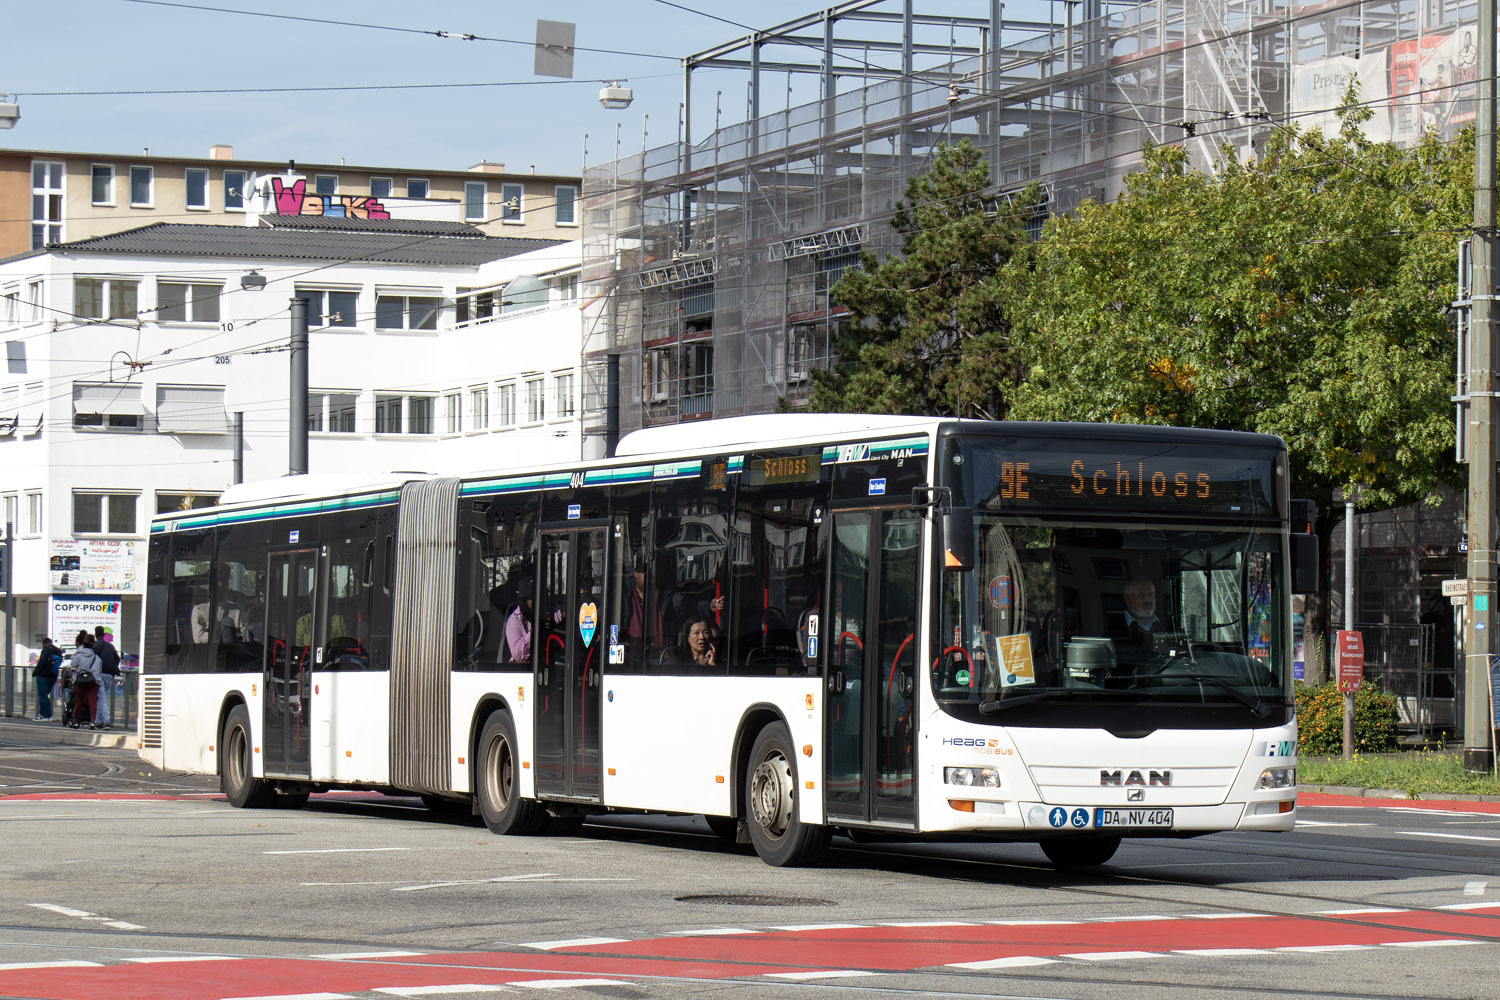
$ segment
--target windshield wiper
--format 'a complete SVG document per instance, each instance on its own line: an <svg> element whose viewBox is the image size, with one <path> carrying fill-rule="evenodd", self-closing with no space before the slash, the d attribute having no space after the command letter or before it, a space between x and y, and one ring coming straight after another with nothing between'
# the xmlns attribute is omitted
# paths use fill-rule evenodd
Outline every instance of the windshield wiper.
<svg viewBox="0 0 1500 1000"><path fill-rule="evenodd" d="M1259 718L1267 718L1270 714L1270 708L1256 696L1247 694L1233 686L1224 679L1214 675L1201 673L1190 666L1182 670L1183 674L1200 682L1208 682L1247 706Z"/></svg>
<svg viewBox="0 0 1500 1000"><path fill-rule="evenodd" d="M982 714L992 714L1004 709L1049 698L1061 694L1069 692L1069 688L1050 688L1030 693L1006 698L981 702L977 708Z"/></svg>

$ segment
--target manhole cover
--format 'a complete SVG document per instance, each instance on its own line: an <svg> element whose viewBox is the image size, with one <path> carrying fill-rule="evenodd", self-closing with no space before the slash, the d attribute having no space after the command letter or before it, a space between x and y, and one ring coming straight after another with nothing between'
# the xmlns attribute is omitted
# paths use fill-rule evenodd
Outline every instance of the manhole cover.
<svg viewBox="0 0 1500 1000"><path fill-rule="evenodd" d="M793 897L753 894L701 894L675 897L675 901L723 905L763 906L827 906L836 905L835 901L812 898Z"/></svg>

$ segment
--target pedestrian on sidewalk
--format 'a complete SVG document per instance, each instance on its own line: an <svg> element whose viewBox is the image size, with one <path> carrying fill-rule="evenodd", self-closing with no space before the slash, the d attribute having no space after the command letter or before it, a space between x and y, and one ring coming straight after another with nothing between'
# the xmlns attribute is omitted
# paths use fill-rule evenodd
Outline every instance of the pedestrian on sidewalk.
<svg viewBox="0 0 1500 1000"><path fill-rule="evenodd" d="M61 665L62 653L49 637L45 637L32 674L35 680L37 704L33 721L50 721L52 717L52 692Z"/></svg>
<svg viewBox="0 0 1500 1000"><path fill-rule="evenodd" d="M67 724L72 728L90 727L97 708L97 698L101 673L100 661L92 648L96 638L86 630L79 632L75 640L76 648L72 658L73 675L74 711Z"/></svg>
<svg viewBox="0 0 1500 1000"><path fill-rule="evenodd" d="M99 686L97 694L97 709L92 720L93 728L103 730L111 728L110 702L120 674L120 656L116 648L110 640L104 626L95 626L95 641L92 649L100 661Z"/></svg>

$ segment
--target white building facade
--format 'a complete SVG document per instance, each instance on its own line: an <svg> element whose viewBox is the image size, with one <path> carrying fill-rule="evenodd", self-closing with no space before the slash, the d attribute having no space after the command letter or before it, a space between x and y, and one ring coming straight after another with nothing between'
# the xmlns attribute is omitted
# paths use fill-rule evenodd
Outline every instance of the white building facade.
<svg viewBox="0 0 1500 1000"><path fill-rule="evenodd" d="M600 453L602 442L586 453L580 418L579 243L488 237L460 224L282 219L261 228L158 225L0 261L0 339L6 344L6 371L0 378L0 520L14 525L15 662L22 664L44 635L70 640L75 617L105 616L128 653L139 648L149 518L160 511L212 505L229 485L286 475L289 461L291 300L308 299L308 471L315 474L474 469L562 461Z"/></svg>

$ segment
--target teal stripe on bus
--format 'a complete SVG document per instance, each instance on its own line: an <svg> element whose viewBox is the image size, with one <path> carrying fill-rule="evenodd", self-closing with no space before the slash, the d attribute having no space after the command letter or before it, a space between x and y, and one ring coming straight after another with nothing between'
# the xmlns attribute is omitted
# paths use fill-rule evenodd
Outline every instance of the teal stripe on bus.
<svg viewBox="0 0 1500 1000"><path fill-rule="evenodd" d="M226 510L214 513L195 513L163 522L154 522L151 526L151 533L273 519L336 511L360 509L396 502L400 492L391 491L382 493L271 505L267 507L239 510Z"/></svg>
<svg viewBox="0 0 1500 1000"><path fill-rule="evenodd" d="M929 451L929 442L927 438L922 437L891 441L867 442L824 446L822 453L821 463L825 465L890 457L893 453L902 452L914 457L925 457Z"/></svg>

